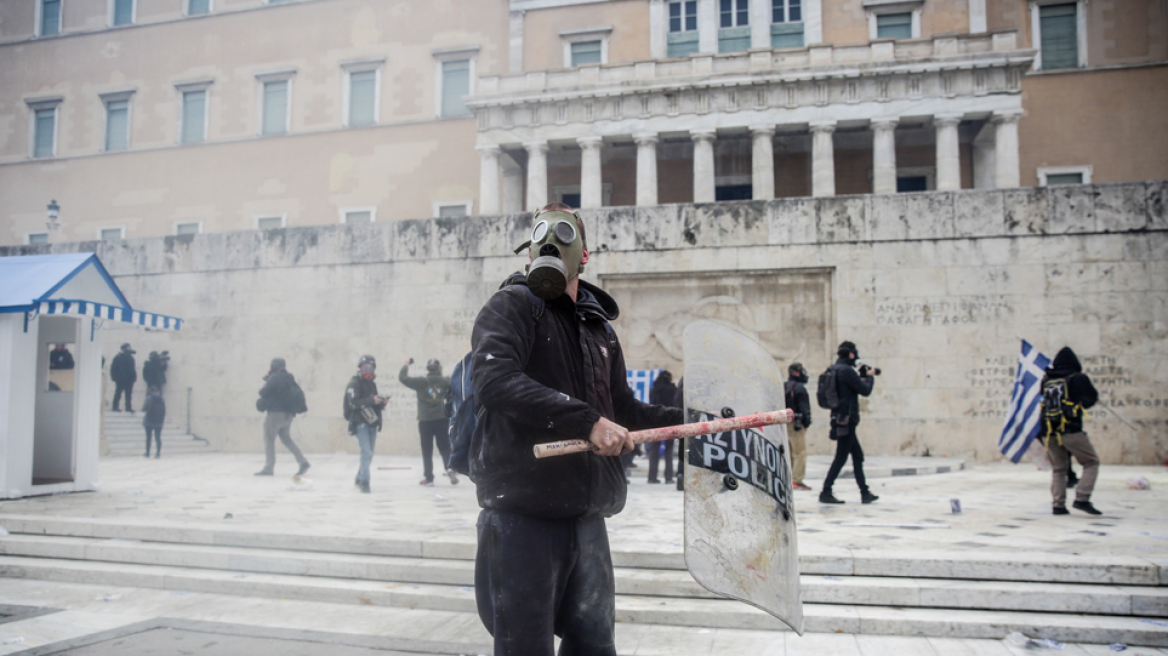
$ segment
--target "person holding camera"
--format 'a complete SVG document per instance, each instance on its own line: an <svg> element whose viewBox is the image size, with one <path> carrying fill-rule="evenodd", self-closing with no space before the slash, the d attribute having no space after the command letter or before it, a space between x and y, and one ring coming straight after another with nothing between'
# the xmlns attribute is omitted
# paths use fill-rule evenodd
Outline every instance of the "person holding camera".
<svg viewBox="0 0 1168 656"><path fill-rule="evenodd" d="M166 382L166 378L165 374L167 370L170 357L168 351L163 351L160 353L156 351L152 351L149 355L147 360L143 365L142 376L146 384L150 387L156 388L160 394Z"/></svg>
<svg viewBox="0 0 1168 656"><path fill-rule="evenodd" d="M880 370L862 364L857 374L858 349L852 341L843 341L837 351L838 359L832 367L835 374L835 381L839 402L831 411L831 436L836 442L836 453L825 480L819 499L820 503L843 505L844 501L832 496L833 485L847 459L851 455L855 479L861 492L862 503L869 504L879 499L869 491L863 471L863 452L856 434L856 427L860 421L858 396L870 396L874 385L874 376L880 374Z"/></svg>
<svg viewBox="0 0 1168 656"><path fill-rule="evenodd" d="M792 467L792 487L798 490L811 491L811 487L806 485L803 481L806 469L806 429L812 424L811 408L808 394L805 385L809 380L808 372L801 363L795 362L788 367L789 378L784 385L785 405L796 414L788 434Z"/></svg>
<svg viewBox="0 0 1168 656"><path fill-rule="evenodd" d="M376 374L376 359L370 355L364 355L359 359L357 372L349 382L344 395L343 412L345 418L349 423L349 434L356 436L360 446L360 462L355 484L362 493L370 493L370 465L375 446L377 435L382 426L382 414L387 398L379 396L375 380Z"/></svg>

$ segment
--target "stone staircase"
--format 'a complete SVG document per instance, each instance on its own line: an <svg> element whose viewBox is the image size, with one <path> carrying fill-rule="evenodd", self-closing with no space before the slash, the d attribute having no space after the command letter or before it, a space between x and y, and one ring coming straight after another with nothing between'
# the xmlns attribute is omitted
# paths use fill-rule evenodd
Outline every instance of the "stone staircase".
<svg viewBox="0 0 1168 656"><path fill-rule="evenodd" d="M220 594L474 613L473 566L475 545L464 538L342 536L249 527L25 515L0 515L0 523L10 534L0 538L0 576L63 582L215 593ZM1130 557L1084 557L1048 554L868 552L829 549L801 554L802 588L807 632L999 639L1012 632L1069 642L1168 647L1168 564ZM783 623L746 604L715 597L691 580L680 553L615 552L618 623L785 631Z"/></svg>
<svg viewBox="0 0 1168 656"><path fill-rule="evenodd" d="M103 443L108 446L108 451L103 450L103 454L113 457L126 456L142 456L145 451L145 432L142 422L144 413L114 412L107 407L104 412L103 425ZM190 434L186 430L172 423L168 417L161 432L162 450L165 457L196 453L209 453L214 451L207 440Z"/></svg>

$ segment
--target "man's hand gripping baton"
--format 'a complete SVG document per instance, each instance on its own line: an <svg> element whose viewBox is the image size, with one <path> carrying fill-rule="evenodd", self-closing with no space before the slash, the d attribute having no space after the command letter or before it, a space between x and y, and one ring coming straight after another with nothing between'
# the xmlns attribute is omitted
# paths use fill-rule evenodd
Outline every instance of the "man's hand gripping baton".
<svg viewBox="0 0 1168 656"><path fill-rule="evenodd" d="M759 427L770 425L791 423L795 417L792 409L784 409L775 411L695 423L638 431L629 434L635 444L649 443ZM533 446L536 458L541 458L595 450L594 446L586 440L573 439Z"/></svg>

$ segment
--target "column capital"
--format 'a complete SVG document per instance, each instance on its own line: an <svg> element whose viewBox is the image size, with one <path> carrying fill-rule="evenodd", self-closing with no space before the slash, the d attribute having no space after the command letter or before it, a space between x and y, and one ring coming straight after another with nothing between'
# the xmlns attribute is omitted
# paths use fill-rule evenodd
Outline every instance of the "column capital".
<svg viewBox="0 0 1168 656"><path fill-rule="evenodd" d="M583 149L597 148L603 143L603 138L599 136L586 136L584 137L580 137L576 139L577 144Z"/></svg>
<svg viewBox="0 0 1168 656"><path fill-rule="evenodd" d="M524 148L530 153L536 152L545 153L548 151L548 141L528 141L523 143Z"/></svg>
<svg viewBox="0 0 1168 656"><path fill-rule="evenodd" d="M635 143L639 146L644 145L656 144L658 142L659 138L658 134L654 132L639 132L632 135Z"/></svg>
<svg viewBox="0 0 1168 656"><path fill-rule="evenodd" d="M934 126L941 127L957 126L961 121L963 116L959 114L938 114L933 117Z"/></svg>
<svg viewBox="0 0 1168 656"><path fill-rule="evenodd" d="M475 147L475 150L484 156L498 156L501 152L501 147L496 144L483 144Z"/></svg>
<svg viewBox="0 0 1168 656"><path fill-rule="evenodd" d="M712 141L716 139L716 131L712 129L700 129L696 130L690 130L690 136L693 141Z"/></svg>
<svg viewBox="0 0 1168 656"><path fill-rule="evenodd" d="M809 124L809 130L813 133L826 133L830 134L835 132L837 125L835 121L815 121L810 123Z"/></svg>
<svg viewBox="0 0 1168 656"><path fill-rule="evenodd" d="M756 125L748 127L752 137L767 136L773 137L776 131L776 125Z"/></svg>
<svg viewBox="0 0 1168 656"><path fill-rule="evenodd" d="M1023 110L1013 110L1011 111L996 112L992 115L991 120L994 124L1011 123L1016 123L1023 115Z"/></svg>
<svg viewBox="0 0 1168 656"><path fill-rule="evenodd" d="M880 130L895 130L899 123L899 117L881 117L879 118L875 118L870 121L871 128L875 131Z"/></svg>

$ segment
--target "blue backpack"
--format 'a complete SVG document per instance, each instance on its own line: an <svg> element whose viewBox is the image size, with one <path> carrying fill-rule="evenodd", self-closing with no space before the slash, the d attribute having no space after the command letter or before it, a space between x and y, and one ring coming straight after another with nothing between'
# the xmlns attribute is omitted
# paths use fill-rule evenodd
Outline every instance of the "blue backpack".
<svg viewBox="0 0 1168 656"><path fill-rule="evenodd" d="M472 362L472 353L468 352L454 368L451 377L450 386L445 402L449 424L448 435L451 448L448 467L463 475L469 475L469 450L471 438L482 411L477 405L471 380Z"/></svg>

